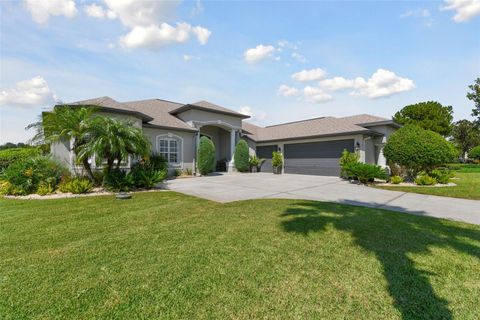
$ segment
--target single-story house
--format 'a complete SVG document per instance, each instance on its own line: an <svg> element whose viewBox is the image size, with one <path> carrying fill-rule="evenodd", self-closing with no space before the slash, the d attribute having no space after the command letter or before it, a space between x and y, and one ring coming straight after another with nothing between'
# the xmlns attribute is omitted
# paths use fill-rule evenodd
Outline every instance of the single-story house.
<svg viewBox="0 0 480 320"><path fill-rule="evenodd" d="M157 99L121 102L105 97L68 103L69 106L96 106L101 114L127 120L137 127L141 128L150 141L154 152L161 154L168 160L171 169L190 169L195 172L196 152L200 137L205 136L211 139L215 145L216 159L219 163L224 163L227 171L234 170L233 156L236 143L241 139L245 139L249 145L250 153L267 159L260 170L271 172L271 159L273 150L284 153L284 173L324 175L339 175L338 159L344 149L359 152L361 161L385 166L386 162L382 150L389 135L400 126L391 120L371 115L364 114L345 117L323 117L262 127L247 122L248 116L227 108L204 101L186 104ZM74 170L74 162L69 141L52 145L52 154ZM131 159L123 167L129 167Z"/></svg>

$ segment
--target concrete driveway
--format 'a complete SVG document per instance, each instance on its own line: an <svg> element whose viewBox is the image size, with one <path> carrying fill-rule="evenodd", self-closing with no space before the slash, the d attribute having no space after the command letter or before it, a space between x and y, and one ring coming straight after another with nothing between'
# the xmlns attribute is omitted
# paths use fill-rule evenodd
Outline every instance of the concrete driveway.
<svg viewBox="0 0 480 320"><path fill-rule="evenodd" d="M226 174L203 177L169 180L166 184L167 189L219 202L227 202L251 199L269 199L273 198L317 200L385 209L419 215L443 218L476 224L480 224L480 201L417 194L384 190L353 184L335 177L286 174L274 175L270 173L257 173L255 174Z"/></svg>

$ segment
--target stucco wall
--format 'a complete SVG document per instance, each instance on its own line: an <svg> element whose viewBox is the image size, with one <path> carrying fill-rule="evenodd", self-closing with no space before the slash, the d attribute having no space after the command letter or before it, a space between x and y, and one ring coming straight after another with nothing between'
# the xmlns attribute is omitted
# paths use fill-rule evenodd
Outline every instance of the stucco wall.
<svg viewBox="0 0 480 320"><path fill-rule="evenodd" d="M215 146L216 158L217 161L223 159L230 160L230 132L218 127L212 126L202 126L200 130L202 134L208 135L212 140Z"/></svg>
<svg viewBox="0 0 480 320"><path fill-rule="evenodd" d="M204 123L213 122L224 122L232 126L240 128L242 119L238 117L232 116L211 112L200 110L195 109L191 109L176 115L181 119L186 122L206 122Z"/></svg>

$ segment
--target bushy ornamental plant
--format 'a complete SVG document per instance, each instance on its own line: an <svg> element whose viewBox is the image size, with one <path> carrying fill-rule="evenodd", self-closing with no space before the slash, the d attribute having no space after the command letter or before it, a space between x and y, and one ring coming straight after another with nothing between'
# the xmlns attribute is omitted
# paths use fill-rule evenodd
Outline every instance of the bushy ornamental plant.
<svg viewBox="0 0 480 320"><path fill-rule="evenodd" d="M249 150L247 142L245 140L241 139L237 144L235 150L234 157L234 161L236 169L241 172L245 172L248 171L250 167L249 162Z"/></svg>
<svg viewBox="0 0 480 320"><path fill-rule="evenodd" d="M62 176L68 175L68 170L58 162L46 156L38 156L36 157L12 163L8 166L1 175L0 179L9 182L9 188L4 193L16 195L25 195L35 193L41 184L49 185L53 188L56 188Z"/></svg>
<svg viewBox="0 0 480 320"><path fill-rule="evenodd" d="M393 184L399 184L403 182L404 181L402 177L398 176L391 176L390 181Z"/></svg>
<svg viewBox="0 0 480 320"><path fill-rule="evenodd" d="M434 185L437 183L436 179L426 174L424 174L419 176L415 179L415 183L418 185Z"/></svg>
<svg viewBox="0 0 480 320"><path fill-rule="evenodd" d="M372 164L361 163L357 162L358 163L351 163L344 166L345 170L347 176L357 180L362 183L365 184L372 181L376 178L376 179L387 180L388 176L386 172L382 167Z"/></svg>
<svg viewBox="0 0 480 320"><path fill-rule="evenodd" d="M199 171L202 175L206 175L214 170L215 162L215 147L212 141L208 137L204 136L200 138L199 148L197 155L197 166Z"/></svg>
<svg viewBox="0 0 480 320"><path fill-rule="evenodd" d="M349 164L357 163L359 159L359 154L355 152L349 152L348 150L344 149L341 156L339 160L339 163L341 168L340 177L344 179L348 179L349 177L345 170L346 166L351 165Z"/></svg>
<svg viewBox="0 0 480 320"><path fill-rule="evenodd" d="M126 171L119 169L115 168L106 172L104 177L103 186L106 190L116 192L120 192L127 191L131 190L134 186L134 181L133 176L131 172L127 173Z"/></svg>
<svg viewBox="0 0 480 320"><path fill-rule="evenodd" d="M389 138L384 148L384 154L387 160L412 170L415 176L417 172L424 171L428 173L436 167L442 164L447 163L453 160L457 153L451 144L439 134L413 125L408 125L393 133Z"/></svg>
<svg viewBox="0 0 480 320"><path fill-rule="evenodd" d="M40 155L42 151L38 148L30 147L23 148L13 148L0 151L0 173L4 170L11 164L17 162L22 162Z"/></svg>
<svg viewBox="0 0 480 320"><path fill-rule="evenodd" d="M82 194L88 193L92 191L94 186L93 182L91 182L88 178L76 177L76 178L65 180L61 182L58 188L60 191L65 193Z"/></svg>

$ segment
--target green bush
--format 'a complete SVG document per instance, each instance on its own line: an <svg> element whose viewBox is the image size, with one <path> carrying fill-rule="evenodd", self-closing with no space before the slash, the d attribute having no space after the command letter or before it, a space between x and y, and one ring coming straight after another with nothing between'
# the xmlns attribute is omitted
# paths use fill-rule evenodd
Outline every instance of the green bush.
<svg viewBox="0 0 480 320"><path fill-rule="evenodd" d="M282 166L283 164L283 156L281 152L274 151L273 153L272 151L272 166L277 168Z"/></svg>
<svg viewBox="0 0 480 320"><path fill-rule="evenodd" d="M94 186L92 182L87 178L81 178L77 177L69 180L62 181L59 186L60 191L65 193L82 194L88 193L92 191Z"/></svg>
<svg viewBox="0 0 480 320"><path fill-rule="evenodd" d="M436 179L426 174L424 174L419 176L415 179L415 183L418 185L434 185L437 183Z"/></svg>
<svg viewBox="0 0 480 320"><path fill-rule="evenodd" d="M352 178L347 175L347 173L345 169L345 167L358 162L359 158L359 154L355 152L352 153L345 149L344 149L341 156L339 160L339 163L341 168L340 177L344 179Z"/></svg>
<svg viewBox="0 0 480 320"><path fill-rule="evenodd" d="M430 176L434 178L438 183L443 184L448 184L450 180L451 176L451 174L448 170L442 169L435 169L430 172Z"/></svg>
<svg viewBox="0 0 480 320"><path fill-rule="evenodd" d="M36 193L37 194L42 196L46 195L51 194L54 192L54 188L49 183L41 182L38 187Z"/></svg>
<svg viewBox="0 0 480 320"><path fill-rule="evenodd" d="M178 168L174 170L174 176L177 177L181 176L183 172L181 169Z"/></svg>
<svg viewBox="0 0 480 320"><path fill-rule="evenodd" d="M386 172L382 167L372 164L361 163L357 162L358 163L351 163L344 166L346 174L350 177L359 181L365 184L374 180L375 178L383 180L387 180L388 176Z"/></svg>
<svg viewBox="0 0 480 320"><path fill-rule="evenodd" d="M202 175L206 175L214 170L215 162L215 147L212 141L207 137L204 136L200 138L199 148L197 155L197 166L199 171Z"/></svg>
<svg viewBox="0 0 480 320"><path fill-rule="evenodd" d="M40 149L35 147L27 147L23 148L13 148L0 151L0 172L4 171L9 165L15 162L22 162L38 156L41 154Z"/></svg>
<svg viewBox="0 0 480 320"><path fill-rule="evenodd" d="M249 150L248 145L246 141L242 139L240 139L236 146L234 156L234 160L235 166L238 171L243 172L249 171L250 167L249 162Z"/></svg>
<svg viewBox="0 0 480 320"><path fill-rule="evenodd" d="M399 184L403 182L404 181L402 177L398 176L394 175L396 176L391 176L390 181L393 184Z"/></svg>
<svg viewBox="0 0 480 320"><path fill-rule="evenodd" d="M480 145L471 149L468 153L468 157L472 159L479 160L480 160Z"/></svg>
<svg viewBox="0 0 480 320"><path fill-rule="evenodd" d="M127 172L120 169L115 168L105 173L103 182L103 186L106 190L115 192L130 191L134 186L134 181L133 176L131 172L127 173Z"/></svg>
<svg viewBox="0 0 480 320"><path fill-rule="evenodd" d="M46 156L37 156L37 157L15 162L8 166L1 175L1 179L9 182L10 184L9 190L7 190L7 194L20 195L34 194L42 183L47 184L55 188L59 182L62 176L68 175L68 170L56 161Z"/></svg>
<svg viewBox="0 0 480 320"><path fill-rule="evenodd" d="M430 172L435 167L444 163L447 163L455 158L456 152L451 144L443 138L440 134L412 125L408 125L393 133L389 138L384 148L384 154L389 161L413 170L414 175L420 171Z"/></svg>
<svg viewBox="0 0 480 320"><path fill-rule="evenodd" d="M144 163L148 166L155 170L159 170L159 171L168 169L168 163L164 156L157 154L153 154L148 157L149 158L144 159Z"/></svg>
<svg viewBox="0 0 480 320"><path fill-rule="evenodd" d="M153 188L156 184L162 181L166 178L167 174L167 167L163 157L159 156L154 156L133 165L130 172L133 182L136 187L149 189ZM178 168L175 172L177 172Z"/></svg>

